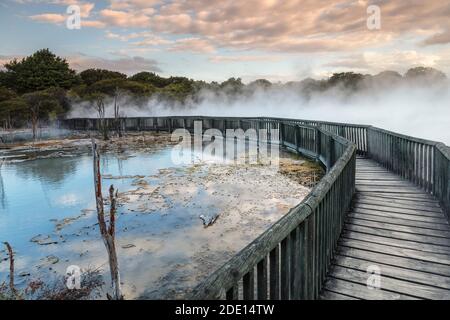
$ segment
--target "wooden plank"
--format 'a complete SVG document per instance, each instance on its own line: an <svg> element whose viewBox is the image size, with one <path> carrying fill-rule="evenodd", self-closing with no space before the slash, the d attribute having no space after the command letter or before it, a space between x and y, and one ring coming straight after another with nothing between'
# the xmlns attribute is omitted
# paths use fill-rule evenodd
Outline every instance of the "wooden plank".
<svg viewBox="0 0 450 320"><path fill-rule="evenodd" d="M351 217L347 219L347 223L349 224L379 229L395 231L410 233L418 235L432 236L437 237L441 237L449 239L450 243L450 231L436 230L429 229L425 228L421 228L416 226L408 226L404 225L394 224L383 222L379 222L362 219L358 219L357 217Z"/></svg>
<svg viewBox="0 0 450 320"><path fill-rule="evenodd" d="M349 213L348 218L362 219L370 221L380 222L392 224L394 225L409 226L424 228L431 230L439 230L446 231L450 232L450 226L444 224L440 224L429 222L425 222L399 218L387 217L377 215L367 214L353 213Z"/></svg>
<svg viewBox="0 0 450 320"><path fill-rule="evenodd" d="M357 208L359 209L353 209L353 213L368 214L380 216L396 218L405 219L413 221L419 221L433 223L437 224L448 225L446 219L444 218L430 217L428 216L412 215L400 213L397 213L385 211L373 210L365 209L361 209Z"/></svg>
<svg viewBox="0 0 450 320"><path fill-rule="evenodd" d="M380 196L385 197L393 199L405 200L420 201L424 203L429 202L435 204L439 204L439 202L431 196L425 195L420 196L420 195L403 194L399 193L390 193L392 194L386 193L372 191L363 193L372 196Z"/></svg>
<svg viewBox="0 0 450 320"><path fill-rule="evenodd" d="M384 199L372 197L364 196L359 194L355 196L354 202L356 203L374 205L386 207L400 208L416 210L434 212L439 213L443 213L443 210L439 207L430 207L429 205L425 205L420 203L418 204L414 202L400 202L393 200Z"/></svg>
<svg viewBox="0 0 450 320"><path fill-rule="evenodd" d="M358 299L353 297L338 293L327 290L323 290L320 296L320 299L323 300L360 300Z"/></svg>
<svg viewBox="0 0 450 320"><path fill-rule="evenodd" d="M432 212L419 210L399 208L393 207L386 207L377 205L373 205L364 203L357 201L357 202L353 204L353 209L356 210L362 209L375 211L379 211L393 213L410 215L427 217L440 218L445 218L444 214L442 213Z"/></svg>
<svg viewBox="0 0 450 320"><path fill-rule="evenodd" d="M404 187L400 188L392 187L368 186L364 186L356 185L356 191L359 192L366 192L373 193L371 192L387 194L388 193L403 195L408 195L409 197L413 197L423 199L431 198L428 196L423 194L423 192L418 189L411 187Z"/></svg>
<svg viewBox="0 0 450 320"><path fill-rule="evenodd" d="M407 188L411 188L420 192L420 190L416 189L417 188L411 186L409 183L398 181L375 180L361 180L357 179L355 184L359 187L373 186L380 187L396 187Z"/></svg>
<svg viewBox="0 0 450 320"><path fill-rule="evenodd" d="M450 299L450 291L445 289L437 288L426 285L416 283L387 277L382 272L381 277L381 286L380 290L385 290L403 295L407 295L422 299L428 299L443 300ZM367 284L369 275L367 272L339 266L335 266L333 269L333 277L343 280L352 281L363 285ZM370 291L379 291L379 290L373 289Z"/></svg>
<svg viewBox="0 0 450 320"><path fill-rule="evenodd" d="M441 264L446 265L450 265L450 255L447 253L440 253L428 251L423 251L419 245L417 250L403 247L396 246L389 244L385 244L372 242L361 240L355 237L350 238L351 234L345 233L340 241L340 245L365 250L376 252L389 254L395 256L411 258L419 260L432 262Z"/></svg>
<svg viewBox="0 0 450 320"><path fill-rule="evenodd" d="M450 269L448 266L437 263L419 260L413 258L390 255L390 254L365 250L352 247L353 244L343 239L343 245L338 248L337 253L342 256L346 256L365 260L386 265L389 265L402 268L419 271L430 274L440 275L444 277L450 277ZM346 246L348 244L351 246Z"/></svg>
<svg viewBox="0 0 450 320"><path fill-rule="evenodd" d="M417 242L398 239L394 239L386 237L375 235L344 230L342 234L342 238L349 239L353 239L373 243L379 244L386 245L396 248L402 248L416 250L425 252L436 253L446 255L450 254L450 251L448 247L430 244L417 243Z"/></svg>
<svg viewBox="0 0 450 320"><path fill-rule="evenodd" d="M356 283L335 278L330 277L325 281L324 288L327 290L346 295L360 299L369 300L419 300L413 297L387 291L383 290L376 290L370 289L365 285L363 285Z"/></svg>
<svg viewBox="0 0 450 320"><path fill-rule="evenodd" d="M350 224L346 224L344 227L345 230L374 235L384 237L390 239L393 243L397 239L416 242L417 243L438 245L446 247L450 249L450 239L430 236L420 235L409 233L402 232L398 231L392 231L361 226L357 225Z"/></svg>
<svg viewBox="0 0 450 320"><path fill-rule="evenodd" d="M404 280L421 284L446 290L450 290L450 277L428 273L412 269L384 264L382 260L372 261L351 257L341 255L337 255L334 264L345 268L350 268L366 272L370 266L377 265L380 269L381 275L402 280Z"/></svg>
<svg viewBox="0 0 450 320"><path fill-rule="evenodd" d="M386 196L382 196L373 194L361 193L356 193L355 195L355 199L369 199L384 202L394 203L397 204L409 204L415 206L426 208L442 210L440 206L437 202L424 201L415 199L414 200L397 198Z"/></svg>

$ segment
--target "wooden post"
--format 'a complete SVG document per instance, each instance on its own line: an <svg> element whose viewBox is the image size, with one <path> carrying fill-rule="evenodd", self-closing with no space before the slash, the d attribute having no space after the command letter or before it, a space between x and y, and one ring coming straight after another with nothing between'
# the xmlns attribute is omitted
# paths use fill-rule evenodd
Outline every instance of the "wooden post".
<svg viewBox="0 0 450 320"><path fill-rule="evenodd" d="M110 216L109 227L106 223L104 213L104 206L102 192L100 165L100 158L96 142L92 138L92 144L94 168L94 183L96 202L97 216L101 235L108 254L111 278L111 285L113 293L112 299L117 300L122 300L123 296L121 292L121 287L120 278L117 255L115 245L115 224L116 206L117 192L112 185L109 190L110 204Z"/></svg>
<svg viewBox="0 0 450 320"><path fill-rule="evenodd" d="M14 254L12 248L8 242L4 242L8 252L10 264L9 271L9 286L11 293L15 296L17 296L17 292L14 285Z"/></svg>

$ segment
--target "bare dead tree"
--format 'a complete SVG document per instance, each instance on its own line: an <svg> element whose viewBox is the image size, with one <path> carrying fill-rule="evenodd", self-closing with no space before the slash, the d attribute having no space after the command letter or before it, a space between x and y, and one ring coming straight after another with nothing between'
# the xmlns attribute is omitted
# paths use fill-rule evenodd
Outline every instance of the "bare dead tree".
<svg viewBox="0 0 450 320"><path fill-rule="evenodd" d="M1 169L4 163L5 163L5 159L0 159L0 207L4 209L6 206L6 195L4 183ZM1 140L1 136L0 138Z"/></svg>
<svg viewBox="0 0 450 320"><path fill-rule="evenodd" d="M114 91L114 114L116 131L119 137L122 137L121 125L120 120L120 104L119 100L121 95L121 92L119 88L117 86Z"/></svg>
<svg viewBox="0 0 450 320"><path fill-rule="evenodd" d="M101 235L108 254L111 278L111 285L113 293L112 299L117 300L122 300L123 296L121 292L120 276L117 255L115 245L115 222L117 199L117 190L115 191L112 185L109 190L110 208L110 214L109 225L107 226L105 219L101 180L100 165L100 158L95 139L92 140L92 145L94 164L94 181L96 201L97 215Z"/></svg>
<svg viewBox="0 0 450 320"><path fill-rule="evenodd" d="M6 247L8 252L10 264L9 271L9 286L11 293L15 296L17 296L17 292L15 287L14 284L14 254L12 248L8 242L4 242L4 244Z"/></svg>

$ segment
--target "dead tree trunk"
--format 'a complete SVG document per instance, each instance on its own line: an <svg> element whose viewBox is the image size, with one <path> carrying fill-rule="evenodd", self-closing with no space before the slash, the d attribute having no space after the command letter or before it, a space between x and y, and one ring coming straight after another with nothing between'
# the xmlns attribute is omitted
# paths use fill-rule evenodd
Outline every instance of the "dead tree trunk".
<svg viewBox="0 0 450 320"><path fill-rule="evenodd" d="M121 292L120 276L117 255L115 245L115 223L116 207L117 191L115 191L113 186L111 186L109 191L110 203L110 215L109 226L106 224L104 212L104 206L102 192L100 168L100 157L98 152L97 145L93 139L92 141L92 146L94 162L94 181L96 201L97 215L101 235L104 243L107 250L109 262L111 278L111 285L113 293L112 299L117 300L122 300L123 296Z"/></svg>
<svg viewBox="0 0 450 320"><path fill-rule="evenodd" d="M9 287L11 292L15 297L17 294L17 292L14 285L14 254L12 248L8 242L4 242L8 252L10 264L9 271Z"/></svg>
<svg viewBox="0 0 450 320"><path fill-rule="evenodd" d="M120 95L120 91L118 87L116 87L114 94L114 112L115 124L116 132L119 137L122 137L122 131L120 117L120 101L119 103Z"/></svg>

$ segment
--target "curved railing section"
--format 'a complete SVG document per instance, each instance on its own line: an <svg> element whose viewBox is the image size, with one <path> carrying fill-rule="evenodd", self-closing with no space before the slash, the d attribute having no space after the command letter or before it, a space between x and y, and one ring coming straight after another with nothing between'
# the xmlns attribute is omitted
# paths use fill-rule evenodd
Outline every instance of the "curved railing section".
<svg viewBox="0 0 450 320"><path fill-rule="evenodd" d="M193 290L191 297L195 299L254 299L317 299L334 253L343 226L346 213L350 207L355 188L356 154L366 155L376 160L384 166L414 183L436 197L448 214L450 210L450 149L444 144L406 136L370 126L307 120L271 118L163 117L119 119L124 130L172 130L177 128L194 129L194 121L202 121L203 129L265 129L269 132L274 129L278 129L280 133L280 144L286 148L318 160L327 168L327 173L304 200L215 272ZM100 122L96 119L70 119L62 121L62 126L76 130L97 130ZM105 121L112 122L113 118Z"/></svg>

